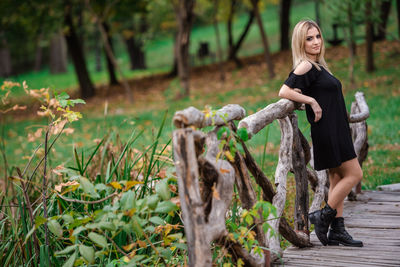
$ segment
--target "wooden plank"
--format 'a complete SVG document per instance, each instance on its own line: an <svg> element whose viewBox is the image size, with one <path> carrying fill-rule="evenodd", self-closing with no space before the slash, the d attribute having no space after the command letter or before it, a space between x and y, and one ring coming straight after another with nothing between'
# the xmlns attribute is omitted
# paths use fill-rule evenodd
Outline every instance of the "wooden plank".
<svg viewBox="0 0 400 267"><path fill-rule="evenodd" d="M369 191L357 196L358 201L378 202L400 202L400 192L387 192L373 191Z"/></svg>
<svg viewBox="0 0 400 267"><path fill-rule="evenodd" d="M366 191L361 195L357 197L359 201L353 202L345 202L344 216L346 227L349 233L356 239L362 240L364 244L362 248L339 246L323 246L313 232L309 237L315 247L300 249L291 247L285 250L283 257L283 265L277 262L274 266L322 266L326 267L347 266L353 267L365 266L369 267L376 266L400 266L400 239L398 238L400 235L400 192Z"/></svg>
<svg viewBox="0 0 400 267"><path fill-rule="evenodd" d="M354 255L352 258L336 257L322 258L324 257L312 257L306 258L299 256L298 257L294 256L290 258L294 264L301 263L299 262L305 263L307 262L316 264L317 262L319 266L354 266L352 265L361 266L375 266L388 266L392 267L397 265L400 263L397 261L382 261L374 259L370 260L362 258L358 255ZM286 266L287 261L285 261L284 266Z"/></svg>
<svg viewBox="0 0 400 267"><path fill-rule="evenodd" d="M356 255L351 258L345 257L331 257L320 259L323 257L316 257L318 256L305 258L299 255L286 259L288 260L284 262L290 262L290 259L293 263L302 262L309 262L314 264L319 262L320 266L324 266L328 265L335 266L347 266L353 264L362 264L365 266L374 266L378 265L389 266L398 266L399 262L394 260L390 260L368 259L362 258L358 255Z"/></svg>

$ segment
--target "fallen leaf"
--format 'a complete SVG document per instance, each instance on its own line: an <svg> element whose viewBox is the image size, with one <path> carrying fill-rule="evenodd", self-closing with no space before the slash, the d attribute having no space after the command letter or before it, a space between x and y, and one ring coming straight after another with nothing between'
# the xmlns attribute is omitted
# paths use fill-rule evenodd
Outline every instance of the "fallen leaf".
<svg viewBox="0 0 400 267"><path fill-rule="evenodd" d="M55 186L55 190L59 192L63 191L62 190L62 187L77 185L79 185L79 183L75 181L68 181L70 182L62 183L60 184Z"/></svg>

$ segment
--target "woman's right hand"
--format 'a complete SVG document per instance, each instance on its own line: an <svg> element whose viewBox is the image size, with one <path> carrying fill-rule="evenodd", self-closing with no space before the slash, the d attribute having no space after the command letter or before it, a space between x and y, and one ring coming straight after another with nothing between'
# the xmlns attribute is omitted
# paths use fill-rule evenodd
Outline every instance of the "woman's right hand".
<svg viewBox="0 0 400 267"><path fill-rule="evenodd" d="M321 119L322 115L322 110L320 106L316 100L314 99L313 99L310 105L315 115L315 119L314 122L317 122Z"/></svg>

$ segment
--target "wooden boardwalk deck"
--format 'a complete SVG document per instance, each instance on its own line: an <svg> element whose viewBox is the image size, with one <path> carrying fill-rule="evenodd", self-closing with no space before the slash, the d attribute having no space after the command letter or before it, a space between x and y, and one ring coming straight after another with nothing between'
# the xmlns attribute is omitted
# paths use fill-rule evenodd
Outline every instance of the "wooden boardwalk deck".
<svg viewBox="0 0 400 267"><path fill-rule="evenodd" d="M400 192L365 191L358 197L358 201L354 202L346 201L344 215L346 227L349 233L355 238L363 241L365 247L359 248L340 246L322 246L318 240L314 232L311 235L311 240L315 247L302 249L294 248L289 248L285 250L282 261L274 266L302 266L306 267L317 266L335 267L346 266L352 267L357 266L369 267L376 266L400 266Z"/></svg>

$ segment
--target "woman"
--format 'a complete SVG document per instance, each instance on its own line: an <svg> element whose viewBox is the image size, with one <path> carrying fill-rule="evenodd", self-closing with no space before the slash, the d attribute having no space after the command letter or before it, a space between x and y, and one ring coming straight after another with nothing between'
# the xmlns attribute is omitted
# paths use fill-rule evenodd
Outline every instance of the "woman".
<svg viewBox="0 0 400 267"><path fill-rule="evenodd" d="M306 104L307 119L311 125L311 136L313 145L314 161L314 166L316 170L328 169L330 184L328 201L324 208L309 214L309 219L315 227L316 235L323 245L344 245L362 247L363 243L352 238L345 229L343 217L343 206L345 197L349 194L353 187L361 181L363 175L354 150L340 81L331 74L324 59L325 48L320 28L314 21L306 20L299 22L294 29L292 37L293 70L279 91L280 97ZM329 226L331 227L327 237Z"/></svg>

